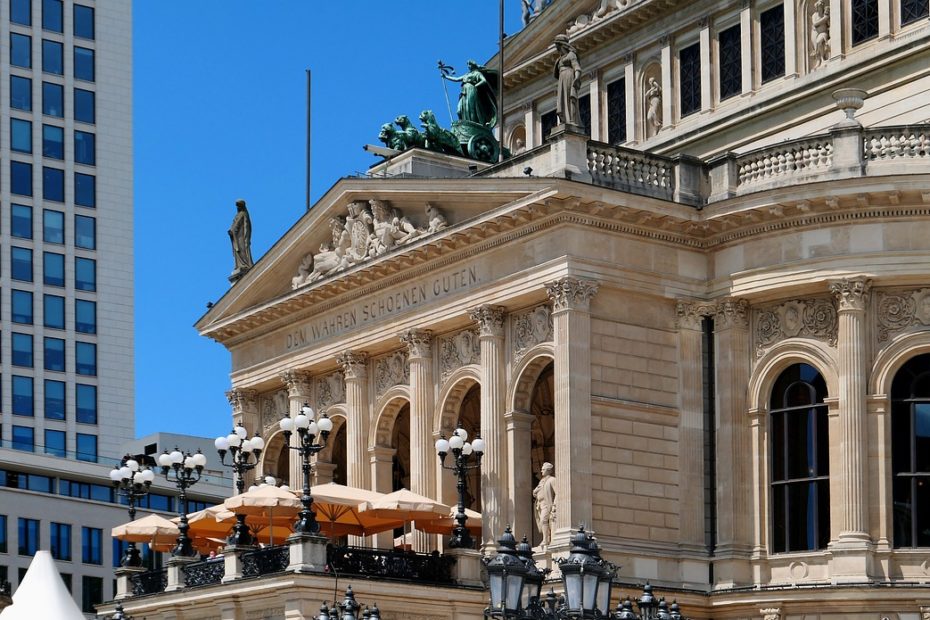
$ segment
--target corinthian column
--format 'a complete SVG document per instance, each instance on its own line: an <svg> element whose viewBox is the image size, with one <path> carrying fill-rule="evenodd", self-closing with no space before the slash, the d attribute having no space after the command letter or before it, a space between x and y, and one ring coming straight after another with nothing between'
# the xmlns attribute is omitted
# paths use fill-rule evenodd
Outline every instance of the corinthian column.
<svg viewBox="0 0 930 620"><path fill-rule="evenodd" d="M591 416L590 301L597 292L598 284L593 281L567 277L546 284L547 292L553 304L554 376L555 404L554 420L555 430L556 521L552 547L559 548L567 545L572 528L592 523L592 499Z"/></svg>
<svg viewBox="0 0 930 620"><path fill-rule="evenodd" d="M260 415L257 406L256 391L250 389L235 388L225 393L232 410L233 426L240 424L248 430L251 437L262 432ZM261 474L261 470L252 470L243 474L243 479L247 487ZM232 483L235 489L235 476Z"/></svg>
<svg viewBox="0 0 930 620"><path fill-rule="evenodd" d="M311 383L309 374L303 371L295 370L282 371L279 376L287 389L289 402L288 413L292 419L298 415L302 406L310 401L311 393ZM290 488L299 489L303 487L303 477L300 456L296 450L290 450L288 459L290 474L287 478ZM294 447L298 447L299 437L298 433L293 433L289 444ZM284 472L275 472L280 478L285 479Z"/></svg>
<svg viewBox="0 0 930 620"><path fill-rule="evenodd" d="M435 485L434 476L437 458L433 445L431 421L434 407L434 387L432 373L432 333L427 330L411 329L400 335L401 341L407 346L410 375L410 478L412 491L427 497L435 498ZM414 545L416 551L427 552L435 547L433 537L420 531L416 531Z"/></svg>
<svg viewBox="0 0 930 620"><path fill-rule="evenodd" d="M505 395L504 333L503 328L505 309L499 306L484 305L470 311L469 316L478 324L480 347L480 421L481 435L485 439L486 447L481 467L481 489L483 524L481 549L487 554L493 553L496 547L495 539L502 533L508 519L508 507L505 492L507 481L506 459L507 451L506 436L504 431Z"/></svg>
<svg viewBox="0 0 930 620"><path fill-rule="evenodd" d="M370 490L370 471L368 449L370 410L368 395L368 378L367 369L368 357L366 353L347 351L337 357L337 362L342 366L345 378L347 418L346 422L347 450L347 474L348 486Z"/></svg>

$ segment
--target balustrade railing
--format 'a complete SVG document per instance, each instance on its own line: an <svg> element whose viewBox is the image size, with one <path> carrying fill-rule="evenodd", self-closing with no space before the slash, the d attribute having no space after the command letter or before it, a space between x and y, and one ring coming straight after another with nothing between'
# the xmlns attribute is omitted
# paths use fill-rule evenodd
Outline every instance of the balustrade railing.
<svg viewBox="0 0 930 620"><path fill-rule="evenodd" d="M184 566L182 569L185 574L185 586L192 587L221 583L225 572L225 565L221 557L213 560L198 562Z"/></svg>
<svg viewBox="0 0 930 620"><path fill-rule="evenodd" d="M441 555L437 552L427 554L401 551L330 545L327 550L327 563L330 570L338 575L352 575L375 578L394 579L437 584L454 584L453 569L455 558Z"/></svg>
<svg viewBox="0 0 930 620"><path fill-rule="evenodd" d="M242 553L242 577L255 577L263 575L284 572L290 563L289 545L280 545Z"/></svg>
<svg viewBox="0 0 930 620"><path fill-rule="evenodd" d="M674 162L664 157L598 142L589 141L587 154L588 160L588 170L596 183L612 185L619 188L640 189L651 195L672 196L674 188Z"/></svg>
<svg viewBox="0 0 930 620"><path fill-rule="evenodd" d="M866 161L878 161L898 159L925 159L930 158L930 126L924 125L922 126L894 126L866 129L864 137L864 154Z"/></svg>
<svg viewBox="0 0 930 620"><path fill-rule="evenodd" d="M167 586L167 568L161 568L131 575L129 579L132 585L132 594L137 596L163 592Z"/></svg>
<svg viewBox="0 0 930 620"><path fill-rule="evenodd" d="M748 185L776 180L780 177L821 171L829 169L832 163L834 146L830 135L807 138L757 150L741 156L737 160L739 185Z"/></svg>

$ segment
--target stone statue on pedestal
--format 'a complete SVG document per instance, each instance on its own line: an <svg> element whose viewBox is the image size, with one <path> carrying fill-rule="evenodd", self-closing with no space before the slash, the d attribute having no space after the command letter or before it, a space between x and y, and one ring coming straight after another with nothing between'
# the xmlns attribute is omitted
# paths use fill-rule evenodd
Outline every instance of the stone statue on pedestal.
<svg viewBox="0 0 930 620"><path fill-rule="evenodd" d="M566 35L556 35L555 44L559 56L554 69L554 77L558 80L557 101L556 111L561 123L567 125L582 126L578 103L578 94L582 72L574 47L570 44L569 39Z"/></svg>
<svg viewBox="0 0 930 620"><path fill-rule="evenodd" d="M245 274L254 264L251 254L251 220L244 200L240 199L236 201L237 212L228 232L231 241L234 260L234 269L229 278L230 282L235 282Z"/></svg>
<svg viewBox="0 0 930 620"><path fill-rule="evenodd" d="M533 496L535 504L535 515L537 525L542 537L540 547L544 550L551 544L555 521L556 512L555 501L555 478L552 474L554 467L550 462L544 462L541 468L541 479L533 491Z"/></svg>

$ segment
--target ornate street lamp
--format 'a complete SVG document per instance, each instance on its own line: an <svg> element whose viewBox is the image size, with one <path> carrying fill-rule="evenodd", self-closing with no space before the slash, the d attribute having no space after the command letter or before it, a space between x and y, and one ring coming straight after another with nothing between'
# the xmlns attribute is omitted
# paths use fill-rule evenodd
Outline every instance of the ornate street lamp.
<svg viewBox="0 0 930 620"><path fill-rule="evenodd" d="M472 548L474 543L466 527L467 518L465 511L466 475L468 471L479 468L485 448L485 442L478 434L470 444L467 440L469 436L460 423L447 441L443 435L436 441L435 446L442 467L451 471L457 476L458 502L455 518L456 524L453 529L449 544L450 548ZM444 462L450 449L454 458L453 464L449 467Z"/></svg>
<svg viewBox="0 0 930 620"><path fill-rule="evenodd" d="M315 513L312 509L313 500L310 491L311 456L316 454L325 448L327 438L333 427L332 421L324 414L316 422L313 409L305 403L298 415L293 420L287 415L280 421L279 425L284 434L286 444L289 448L297 451L301 457L303 480L303 484L301 500L303 507L294 526L295 533L316 534L320 531L320 526L315 517ZM295 429L299 437L298 446L290 446L290 438Z"/></svg>
<svg viewBox="0 0 930 620"><path fill-rule="evenodd" d="M255 468L265 445L264 440L257 434L251 438L247 438L247 431L243 426L237 425L229 435L217 437L214 442L222 464L232 469L236 477L236 486L239 494L244 492L245 482L242 474ZM231 463L226 463L225 457L228 450L231 458Z"/></svg>
<svg viewBox="0 0 930 620"><path fill-rule="evenodd" d="M525 560L518 555L516 547L516 541L508 525L498 542L497 554L486 561L486 565L489 581L491 604L488 615L495 618L514 618L519 616L525 609L522 605L528 569Z"/></svg>
<svg viewBox="0 0 930 620"><path fill-rule="evenodd" d="M611 568L597 553L596 543L586 534L582 526L571 538L572 546L569 557L558 559L566 594L565 615L568 617L590 619L609 614L609 599L610 581L612 577ZM606 583L606 596L598 596L600 589Z"/></svg>
<svg viewBox="0 0 930 620"><path fill-rule="evenodd" d="M207 458L199 451L195 454L183 453L177 448L170 453L166 451L159 456L158 461L166 480L171 481L173 477L178 490L179 508L179 534L175 548L171 552L172 556L190 557L196 555L190 540L187 534L189 527L187 518L188 506L186 491L200 480Z"/></svg>
<svg viewBox="0 0 930 620"><path fill-rule="evenodd" d="M128 454L121 459L119 467L112 469L109 475L113 486L117 493L127 499L130 522L135 520L137 501L148 495L150 488L155 476L154 472L148 468L141 465ZM124 567L137 567L142 565L142 560L135 542L129 542L125 552L119 563Z"/></svg>
<svg viewBox="0 0 930 620"><path fill-rule="evenodd" d="M350 585L347 589L344 600L340 603L334 603L331 608L327 606L325 602L321 605L320 613L315 620L361 620L380 620L380 611L377 606L367 607L359 614L361 606L356 600Z"/></svg>

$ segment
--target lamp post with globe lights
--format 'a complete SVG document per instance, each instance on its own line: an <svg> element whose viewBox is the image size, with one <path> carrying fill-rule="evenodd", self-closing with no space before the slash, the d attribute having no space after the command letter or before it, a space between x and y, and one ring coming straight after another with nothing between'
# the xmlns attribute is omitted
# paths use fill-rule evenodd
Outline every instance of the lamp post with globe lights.
<svg viewBox="0 0 930 620"><path fill-rule="evenodd" d="M175 548L171 552L172 556L190 557L195 555L191 540L187 534L189 527L187 517L188 507L186 490L200 480L207 459L199 450L196 454L183 453L177 448L170 453L166 451L159 456L158 462L162 469L162 473L169 482L173 479L178 489L179 509L180 522L178 526L179 534Z"/></svg>
<svg viewBox="0 0 930 620"><path fill-rule="evenodd" d="M294 526L295 533L304 534L317 534L320 530L320 526L312 509L313 498L310 493L311 456L316 454L325 448L327 438L333 427L332 421L324 413L317 421L313 410L306 402L296 417L292 419L287 413L280 421L279 426L284 434L286 445L291 449L297 451L301 458L303 483L301 502L303 507ZM298 435L298 441L296 446L290 446L291 435L296 431Z"/></svg>
<svg viewBox="0 0 930 620"><path fill-rule="evenodd" d="M127 454L121 460L119 466L110 471L109 475L113 486L118 494L126 498L127 502L130 521L134 521L136 513L136 503L148 494L155 475L152 470L144 466ZM135 542L129 542L120 563L124 567L138 567L142 565L142 560Z"/></svg>
<svg viewBox="0 0 930 620"><path fill-rule="evenodd" d="M442 467L452 471L457 477L458 503L455 518L456 524L453 528L449 544L450 548L471 548L475 545L466 527L467 518L465 511L466 475L468 471L479 468L485 448L485 441L477 434L472 442L468 442L468 433L459 424L448 440L442 434L436 442L435 447ZM452 465L446 465L445 460L451 450L454 459Z"/></svg>
<svg viewBox="0 0 930 620"><path fill-rule="evenodd" d="M257 434L251 438L247 438L247 430L238 423L229 435L217 437L214 443L223 465L232 469L236 477L236 486L239 494L243 493L245 488L244 473L253 469L257 466L261 454L265 445L264 440ZM225 459L227 452L230 454L231 462L227 463Z"/></svg>

